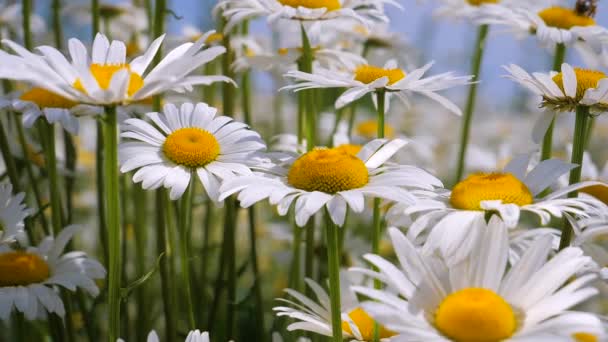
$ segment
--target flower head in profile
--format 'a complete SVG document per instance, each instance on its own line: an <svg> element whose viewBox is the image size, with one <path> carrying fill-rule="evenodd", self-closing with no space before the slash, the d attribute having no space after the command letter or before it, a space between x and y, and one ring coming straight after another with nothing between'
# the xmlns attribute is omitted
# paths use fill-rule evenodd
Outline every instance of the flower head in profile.
<svg viewBox="0 0 608 342"><path fill-rule="evenodd" d="M397 229L390 227L389 232L399 264L395 265L377 255L368 254L364 257L380 271L362 270L368 275L372 275L392 288L397 289L397 293L358 286L351 288L356 292L376 301L363 303L362 307L387 328L399 334L393 341L571 341L584 334L595 337L594 341L604 339L605 333L601 321L593 314L570 309L597 294L598 290L588 285L596 276L591 274L573 278L592 261L578 247L568 247L548 259L551 250L552 236L538 237L525 252L516 264L509 268L507 263L509 251L507 229L499 219L493 218L475 242L471 255L454 266L442 258L425 256Z"/></svg>
<svg viewBox="0 0 608 342"><path fill-rule="evenodd" d="M396 61L390 60L382 67L364 64L346 72L317 67L312 74L299 71L290 71L284 76L294 80L297 83L281 88L296 91L319 88L344 88L348 89L336 100L335 107L338 109L372 92L376 102L376 92L384 90L388 109L388 104L393 95L397 96L405 105L409 107L409 93L415 93L423 95L437 102L455 114L460 115L462 111L453 103L436 92L463 85L470 84L471 76L456 76L451 72L444 73L425 78L422 77L434 63L429 63L421 68L413 70L408 73L404 70L397 67Z"/></svg>
<svg viewBox="0 0 608 342"><path fill-rule="evenodd" d="M106 273L104 267L97 261L89 257L83 252L74 251L63 254L66 245L81 228L80 226L67 226L55 238L47 237L36 247L29 247L24 250L16 250L4 245L0 245L0 319L8 320L12 311L16 310L22 313L28 320L32 320L46 317L46 313L54 313L62 317L65 313L64 303L54 287L59 286L71 291L82 289L93 296L97 296L99 289L93 280L105 278Z"/></svg>
<svg viewBox="0 0 608 342"><path fill-rule="evenodd" d="M361 147L351 145L332 148L317 148L305 153L287 157L275 161L264 167L263 171L250 176L235 178L224 183L220 190L222 194L220 198L225 198L235 193L239 193L238 198L242 207L248 207L257 202L268 198L272 205L277 205L279 214L286 215L291 205L295 203L295 218L298 226L304 226L311 217L325 207L329 213L333 222L340 226L344 224L347 208L358 214L365 209L365 197L384 199L389 201L413 203L416 198L408 191L412 189L424 189L431 190L441 185L440 181L422 169L410 166L386 163L397 151L405 145L406 141L398 139L392 140L376 139Z"/></svg>
<svg viewBox="0 0 608 342"><path fill-rule="evenodd" d="M541 107L546 107L554 111L562 112L564 111L569 112L574 111L577 105L589 106L592 113L601 113L608 110L608 82L607 75L601 71L578 68L574 68L565 62L561 67L561 72L539 73L534 73L531 75L520 67L513 64L504 67L509 74L506 77L513 80L537 95L542 97Z"/></svg>
<svg viewBox="0 0 608 342"><path fill-rule="evenodd" d="M25 197L25 193L21 193L14 195L12 194L13 188L11 183L2 183L0 186L0 245L8 243L14 242L18 235L23 233L24 223L24 219L30 215L30 211L26 207L23 201Z"/></svg>
<svg viewBox="0 0 608 342"><path fill-rule="evenodd" d="M269 22L274 22L280 19L304 21L319 21L339 19L351 19L366 24L371 20L382 21L389 21L384 13L384 4L390 4L401 8L397 1L390 0L270 0L221 0L213 11L220 12L227 21L224 31L228 32L242 21L259 17L267 17Z"/></svg>
<svg viewBox="0 0 608 342"><path fill-rule="evenodd" d="M602 185L598 182L582 182L558 189L543 197L541 193L555 183L561 175L570 171L576 166L553 158L543 161L528 172L529 155L522 155L513 159L501 172L472 174L455 185L451 191L443 190L435 193L425 192L418 195L420 200L412 206L401 204L393 206L389 212L387 219L391 222L399 220L404 215L414 220L408 232L408 238L413 242L426 235L424 247L431 254L437 250L452 262L457 263L469 254L473 241L481 232L478 222L488 215L496 215L510 228L514 229L520 223L521 212L528 212L538 217L542 226L548 225L552 217L561 218L565 214L583 218L606 216L608 208L605 204L590 196L580 196L576 198L563 198L570 192L592 185Z"/></svg>
<svg viewBox="0 0 608 342"><path fill-rule="evenodd" d="M220 181L229 179L238 175L245 176L252 174L249 166L253 154L266 148L258 133L249 129L247 125L237 122L226 116L216 116L217 110L204 103L185 103L179 108L172 104L165 104L163 113L148 113L147 117L153 124L141 119L127 119L121 137L134 140L119 144L119 157L121 165L121 172L125 173L138 169L133 176L134 182L142 182L143 189L156 189L162 186L170 189L170 199L180 198L187 188L194 173L200 179L207 194L214 202L218 202Z"/></svg>
<svg viewBox="0 0 608 342"><path fill-rule="evenodd" d="M317 299L310 298L299 292L289 288L284 291L295 300L278 299L287 306L278 306L273 308L279 317L284 316L297 320L288 326L287 330L292 331L297 330L308 331L326 336L332 337L331 316L331 311L329 295L320 284L311 279L305 279L306 283ZM342 335L346 341L367 342L374 342L374 326L376 322L361 306L357 297L350 288L351 284L346 273L342 273L340 279L340 296L342 323ZM391 331L380 325L379 330L379 338L381 342L389 341L389 338L395 336L395 332Z"/></svg>
<svg viewBox="0 0 608 342"><path fill-rule="evenodd" d="M202 332L198 330L193 330L188 333L184 342L210 342L209 335L208 331ZM159 342L160 340L155 330L151 330L147 337L146 342ZM116 342L125 342L124 340L119 338Z"/></svg>
<svg viewBox="0 0 608 342"><path fill-rule="evenodd" d="M515 34L520 36L535 35L539 41L545 45L553 47L557 44L564 44L569 45L581 41L592 45L605 43L608 39L608 29L598 25L594 19L596 5L590 1L577 1L575 6L570 8L562 6L555 1L547 6L547 1L522 1L516 5L497 4L489 6L483 6L476 15L476 21L480 23L505 26L511 29Z"/></svg>
<svg viewBox="0 0 608 342"><path fill-rule="evenodd" d="M111 42L102 34L97 34L92 47L91 58L82 42L74 38L69 41L70 61L59 51L49 46L41 46L36 49L41 54L34 54L8 39L2 42L16 54L0 53L0 78L26 82L44 91L28 97L29 102L42 103L50 101L49 96L58 96L66 100L81 104L96 105L120 105L140 101L163 92L170 91L182 92L191 90L193 85L207 85L216 81L233 82L229 78L222 76L203 76L189 75L195 70L225 52L224 48L219 46L206 48L204 42L206 37L201 37L196 43L185 43L171 50L159 64L149 70L153 59L165 36L157 38L144 54L128 62L126 58L126 44L116 40ZM207 35L214 33L210 31Z"/></svg>

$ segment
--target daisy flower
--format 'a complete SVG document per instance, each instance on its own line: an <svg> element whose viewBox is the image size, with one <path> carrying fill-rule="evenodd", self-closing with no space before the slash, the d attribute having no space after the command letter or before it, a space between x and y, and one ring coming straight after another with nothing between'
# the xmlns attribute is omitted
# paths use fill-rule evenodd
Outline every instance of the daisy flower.
<svg viewBox="0 0 608 342"><path fill-rule="evenodd" d="M592 261L578 247L569 247L547 260L553 239L549 236L539 237L526 251L518 262L511 267L507 267L508 251L507 227L495 217L476 241L471 256L456 265L448 265L444 259L425 257L398 229L390 228L389 233L400 264L395 265L377 255L368 254L364 257L380 271L365 271L398 291L398 295L381 290L358 286L351 289L376 301L363 303L362 307L387 328L399 333L392 341L572 341L582 334L588 334L601 341L606 335L600 319L591 313L568 310L598 293L596 289L587 284L595 278L594 273L572 279Z"/></svg>
<svg viewBox="0 0 608 342"><path fill-rule="evenodd" d="M513 64L504 67L509 74L505 76L521 85L542 98L540 106L549 109L538 121L534 128L534 139L540 142L540 137L544 136L547 128L553 119L556 112L573 112L578 105L588 106L593 114L602 113L608 110L608 81L605 74L601 71L578 68L574 68L565 62L561 67L561 72L535 73L531 75L520 67Z"/></svg>
<svg viewBox="0 0 608 342"><path fill-rule="evenodd" d="M476 21L480 23L501 25L509 27L516 35L525 36L532 34L536 35L539 41L549 46L555 46L555 44L564 44L569 45L578 41L584 41L590 44L604 43L608 41L608 30L595 22L594 17L596 5L589 1L577 1L574 8L563 7L553 0L549 6L542 2L531 2L527 1L513 7L502 3L489 6L483 6L477 14Z"/></svg>
<svg viewBox="0 0 608 342"><path fill-rule="evenodd" d="M478 222L490 214L496 214L510 228L515 228L519 222L521 213L528 212L539 217L541 225L547 225L553 216L560 218L565 214L583 218L607 216L608 208L603 203L589 196L580 196L576 198L563 198L566 194L590 185L603 184L598 182L582 182L556 190L544 197L539 197L542 192L557 181L561 175L570 171L575 165L552 159L542 161L528 172L530 155L522 155L513 159L501 172L489 173L474 173L455 185L451 191L423 192L418 193L419 201L413 205L399 204L392 207L386 216L390 223L404 215L414 218L413 222L407 233L409 240L416 241L424 232L428 233L424 247L430 253L438 250L455 264L468 254L476 236L480 234Z"/></svg>
<svg viewBox="0 0 608 342"><path fill-rule="evenodd" d="M13 196L12 189L13 191L12 184L8 183L0 183L0 246L9 243L14 242L17 236L23 233L24 223L24 219L30 215L30 211L26 207L23 201L25 197L25 193L20 193Z"/></svg>
<svg viewBox="0 0 608 342"><path fill-rule="evenodd" d="M220 181L239 175L246 176L253 174L248 166L254 153L264 149L265 145L257 133L249 129L247 125L237 122L226 116L216 116L217 110L204 103L185 103L179 108L172 104L165 104L163 113L149 113L145 116L155 124L139 119L126 119L121 137L135 140L121 143L119 147L120 170L124 173L138 169L133 176L133 182L142 182L142 187L147 190L163 187L170 188L170 198L174 200L180 198L188 186L194 173L198 176L206 192L213 201L218 202Z"/></svg>
<svg viewBox="0 0 608 342"><path fill-rule="evenodd" d="M221 0L213 11L220 11L227 21L224 31L229 32L234 27L245 20L264 16L268 17L268 22L273 23L280 19L307 21L319 21L349 18L367 24L370 20L389 21L383 12L383 4L390 4L400 8L401 7L396 1L390 0L332 0L328 1L312 0Z"/></svg>
<svg viewBox="0 0 608 342"><path fill-rule="evenodd" d="M22 119L24 127L31 128L40 117L44 117L50 124L58 123L66 130L74 135L78 135L79 126L78 119L72 114L71 109L79 104L62 97L43 88L35 87L23 93L11 100L7 99L10 103L10 108L14 111L22 114Z"/></svg>
<svg viewBox="0 0 608 342"><path fill-rule="evenodd" d="M421 68L413 70L408 74L403 70L398 68L395 60L390 60L382 67L364 64L346 72L338 71L322 68L316 68L313 74L297 71L289 71L285 76L296 81L297 83L281 88L296 91L319 88L348 88L335 102L336 110L370 93L375 93L379 91L386 91L386 110L388 111L388 104L392 95L396 95L405 105L409 106L408 94L412 92L426 96L435 101L454 113L460 115L461 111L457 106L446 98L436 93L438 91L469 84L472 76L456 76L451 72L444 73L426 78L421 78L434 63L429 63ZM374 101L377 95L373 94Z"/></svg>
<svg viewBox="0 0 608 342"><path fill-rule="evenodd" d="M272 205L278 205L279 215L286 215L291 205L295 202L295 217L297 226L304 226L311 216L326 207L333 222L339 226L343 226L348 206L354 212L359 213L363 211L365 206L365 196L399 202L413 203L416 199L407 189L424 189L431 190L441 185L440 181L423 170L412 166L390 164L386 163L399 149L406 145L406 141L399 139L391 140L377 139L361 147L349 145L332 148L318 148L306 153L285 158L264 168L263 172L249 176L235 178L225 182L220 189L222 199L238 192L238 197L242 207L248 207L257 202L268 198Z"/></svg>
<svg viewBox="0 0 608 342"><path fill-rule="evenodd" d="M28 320L32 320L46 317L46 313L54 313L62 317L65 313L64 305L60 296L54 287L59 286L71 291L76 291L79 287L94 297L100 293L94 279L102 279L107 275L104 267L97 261L88 257L84 252L74 251L63 254L64 248L81 227L73 225L64 228L55 238L47 237L36 247L29 247L24 250L14 250L6 245L0 245L0 319L8 320L12 311L16 310L23 313Z"/></svg>
<svg viewBox="0 0 608 342"><path fill-rule="evenodd" d="M111 42L103 34L97 34L93 44L91 60L83 43L74 38L69 40L70 62L57 50L48 46L41 46L36 49L42 54L33 54L11 40L2 40L4 44L17 54L13 55L4 52L0 52L0 78L29 82L33 87L42 88L48 92L37 94L43 97L29 100L50 101L44 97L49 93L60 96L73 102L92 105L121 105L142 100L170 90L181 92L192 89L193 85L207 85L217 81L234 82L229 78L222 76L188 76L191 72L225 52L223 47L218 46L205 49L204 40L214 32L210 31L196 42L183 44L170 51L162 61L151 70L147 71L165 36L159 37L153 42L145 53L129 62L126 61L126 44L115 40Z"/></svg>
<svg viewBox="0 0 608 342"><path fill-rule="evenodd" d="M279 317L284 316L298 320L286 327L288 331L300 330L307 331L330 337L332 336L331 315L331 308L329 294L318 283L311 279L304 280L317 299L308 298L303 294L292 289L285 289L286 293L296 300L278 299L289 306L280 306L272 308ZM340 293L341 301L342 333L345 341L369 342L374 341L374 328L375 322L361 306L354 292L350 289L351 284L346 274L341 274L340 281L341 289ZM396 334L380 325L379 330L380 341L387 341Z"/></svg>

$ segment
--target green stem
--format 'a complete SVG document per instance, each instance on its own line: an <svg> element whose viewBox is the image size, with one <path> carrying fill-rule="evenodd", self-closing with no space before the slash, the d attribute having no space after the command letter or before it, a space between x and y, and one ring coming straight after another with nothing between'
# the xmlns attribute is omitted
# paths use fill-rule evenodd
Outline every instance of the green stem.
<svg viewBox="0 0 608 342"><path fill-rule="evenodd" d="M39 182L36 181L32 167L31 163L25 162L25 167L28 179L32 187L36 204L39 210L44 206L40 190L38 186ZM25 134L21 120L21 118L17 118L15 121L18 139L21 146L23 156L27 159L28 151L27 142L25 136ZM46 217L42 212L39 216L42 227L46 235L50 235L50 231Z"/></svg>
<svg viewBox="0 0 608 342"><path fill-rule="evenodd" d="M463 121L460 144L455 184L462 178L465 168L466 153L469 141L470 128L474 111L476 101L477 89L478 83L472 83L470 86L469 92L465 109L463 116ZM473 82L477 82L478 81L488 33L489 29L489 25L481 25L478 30L478 35L475 44L475 50L472 62L471 74L473 75Z"/></svg>
<svg viewBox="0 0 608 342"><path fill-rule="evenodd" d="M22 0L22 19L24 42L24 46L27 50L31 50L32 48L31 22L32 0Z"/></svg>
<svg viewBox="0 0 608 342"><path fill-rule="evenodd" d="M586 150L590 147L589 146L591 139L593 130L595 125L596 117L597 116L591 116L588 121L588 123L585 135L586 139L584 147L585 151Z"/></svg>
<svg viewBox="0 0 608 342"><path fill-rule="evenodd" d="M226 210L230 217L230 224L227 228L227 232L226 236L227 240L226 248L227 246L226 258L228 271L227 278L227 315L226 324L227 340L234 340L236 337L235 329L236 311L236 281L237 277L236 270L236 243L235 239L236 221L237 210L235 201L233 199L229 199L226 204Z"/></svg>
<svg viewBox="0 0 608 342"><path fill-rule="evenodd" d="M248 210L249 218L250 248L250 254L254 284L255 306L256 322L257 340L261 341L265 341L265 332L264 305L262 290L261 286L262 282L258 264L258 256L256 242L257 240L255 207L251 206Z"/></svg>
<svg viewBox="0 0 608 342"><path fill-rule="evenodd" d="M145 274L146 268L148 235L147 216L147 192L138 185L132 186L132 192L134 204L134 220L136 265L137 274ZM137 340L144 340L149 329L147 315L147 288L145 284L136 291L137 313L139 318L137 320Z"/></svg>
<svg viewBox="0 0 608 342"><path fill-rule="evenodd" d="M186 308L188 316L188 330L196 329L193 306L191 287L189 247L190 234L190 217L192 206L192 197L194 193L192 184L190 184L182 196L180 207L180 215L179 222L181 238L181 262L183 282L186 300Z"/></svg>
<svg viewBox="0 0 608 342"><path fill-rule="evenodd" d="M55 45L58 50L62 50L63 46L63 32L61 22L61 0L53 0L52 5L52 19L53 27L54 41Z"/></svg>
<svg viewBox="0 0 608 342"><path fill-rule="evenodd" d="M158 254L165 253L160 263L161 288L163 304L166 335L166 340L171 341L176 338L176 318L174 312L175 306L171 290L171 283L174 281L170 272L170 264L172 257L172 251L171 247L168 243L166 231L167 229L167 224L166 210L170 207L165 199L164 189L160 189L155 192L156 221L157 229L157 250Z"/></svg>
<svg viewBox="0 0 608 342"><path fill-rule="evenodd" d="M57 163L55 149L55 141L54 126L43 120L38 120L41 136L41 140L44 141L43 148L44 150L46 166L48 174L51 211L51 218L53 234L57 236L63 228L63 216L59 186L59 182L57 168Z"/></svg>
<svg viewBox="0 0 608 342"><path fill-rule="evenodd" d="M314 264L315 254L315 226L314 217L311 217L304 228L305 232L305 267L304 274L305 278L313 279ZM308 286L306 290L310 290Z"/></svg>
<svg viewBox="0 0 608 342"><path fill-rule="evenodd" d="M97 33L100 32L100 21L99 4L99 0L91 0L91 4L92 26L92 35L93 39L94 39Z"/></svg>
<svg viewBox="0 0 608 342"><path fill-rule="evenodd" d="M118 133L117 114L115 106L105 106L104 142L105 154L105 189L107 216L107 226L109 253L109 265L108 280L109 294L108 298L109 310L109 342L115 342L120 335L120 309L121 267L122 269L121 247L120 204L118 164Z"/></svg>
<svg viewBox="0 0 608 342"><path fill-rule="evenodd" d="M379 248L382 231L381 203L381 199L375 197L373 204L373 220L372 243L372 254L379 254ZM381 89L376 92L377 98L377 138L385 138L385 90ZM373 340L378 342L379 326L375 322L373 332ZM381 286L380 281L374 279L374 288L378 290Z"/></svg>
<svg viewBox="0 0 608 342"><path fill-rule="evenodd" d="M201 279L200 284L207 284L208 274L208 265L210 241L210 237L213 219L213 205L212 201L208 199L205 205L205 215L203 225L203 243L201 257L202 257L201 264ZM199 314L200 318L199 321L202 325L204 321L204 317L208 304L207 299L208 301L207 291L201 291L200 298L200 305ZM209 330L208 328L204 330Z"/></svg>
<svg viewBox="0 0 608 342"><path fill-rule="evenodd" d="M315 107L314 90L310 89L311 90L304 90L300 100L304 101L304 109L307 145L307 151L311 151L316 145L316 118ZM303 23L300 24L302 45L302 54L300 63L301 71L308 73L312 73L312 69L313 55L311 45L305 29Z"/></svg>
<svg viewBox="0 0 608 342"><path fill-rule="evenodd" d="M555 117L551 122L543 138L542 146L541 151L541 161L551 158L552 152L553 138L553 134L555 122ZM556 44L553 66L552 70L557 71L561 70L561 66L565 59L566 53L566 46L561 43Z"/></svg>
<svg viewBox="0 0 608 342"><path fill-rule="evenodd" d="M297 226L298 225L293 224L293 231L292 254L291 271L290 278L290 282L289 287L298 291L302 291L301 290L302 281L300 268L301 262L301 255L302 233L302 228Z"/></svg>
<svg viewBox="0 0 608 342"><path fill-rule="evenodd" d="M571 157L571 164L577 164L578 166L570 171L569 186L580 182L583 165L583 158L586 139L586 134L588 123L590 117L589 112L589 107L581 105L576 106L576 118L573 136L573 145ZM569 246L572 234L572 229L569 224L563 226L559 248L560 250L568 246ZM573 191L568 194L568 198L576 198L578 195L578 191Z"/></svg>
<svg viewBox="0 0 608 342"><path fill-rule="evenodd" d="M5 163L9 179L13 187L13 192L18 194L21 190L21 185L19 181L19 177L17 171L14 158L11 152L10 147L3 125L2 120L0 120L0 150L2 154L3 159Z"/></svg>
<svg viewBox="0 0 608 342"><path fill-rule="evenodd" d="M339 244L338 231L339 227L332 221L328 212L325 212L326 224L327 256L328 262L329 284L330 292L331 322L333 337L332 342L342 342L341 300L340 293L340 275L339 277L340 267Z"/></svg>

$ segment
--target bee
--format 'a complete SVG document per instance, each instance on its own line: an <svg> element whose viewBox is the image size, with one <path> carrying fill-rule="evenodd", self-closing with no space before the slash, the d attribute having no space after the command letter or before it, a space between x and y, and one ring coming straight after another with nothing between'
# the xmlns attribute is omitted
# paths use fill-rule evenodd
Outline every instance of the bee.
<svg viewBox="0 0 608 342"><path fill-rule="evenodd" d="M577 0L575 7L575 11L577 14L593 18L596 14L597 4L599 0Z"/></svg>

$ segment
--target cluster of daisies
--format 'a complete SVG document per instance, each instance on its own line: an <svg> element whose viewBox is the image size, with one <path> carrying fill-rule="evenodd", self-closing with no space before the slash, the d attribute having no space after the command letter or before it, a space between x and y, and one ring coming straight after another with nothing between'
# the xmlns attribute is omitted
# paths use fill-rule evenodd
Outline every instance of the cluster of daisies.
<svg viewBox="0 0 608 342"><path fill-rule="evenodd" d="M297 332L287 338L322 335L341 341L604 341L608 336L603 319L583 306L608 279L608 254L600 239L608 233L608 187L606 174L592 169L585 153L596 116L608 110L608 76L601 71L574 67L564 61L565 48L576 47L592 65L608 65L608 30L595 22L596 2L579 0L571 7L549 1L441 0L437 15L455 17L479 25L482 38L490 26L505 26L518 35L533 35L543 47L555 48L556 71L531 73L513 64L504 67L506 76L533 93L542 112L531 134L537 144L530 153L509 153L503 166L469 174L446 187L431 167L419 165L411 155L428 155L419 139L396 133L385 121L395 95L404 109L419 101L470 120L475 100L464 111L444 93L455 88L475 89L479 76L445 72L428 76L433 61L418 67L401 51L408 44L389 31L385 7L402 8L398 1L388 0L221 0L213 12L223 20L222 32L187 29L188 42L165 42L165 35L139 40L149 26L147 14L134 7L103 7L104 19L119 25L105 34L97 33L90 49L75 37L67 42L67 53L44 44L32 51L8 38L1 41L6 50L0 50L0 79L19 86L5 88L0 107L15 115L27 182L12 170L10 147L1 149L10 181L0 185L0 320L23 316L28 320L48 319L51 314L71 322L68 293L83 290L92 297L100 295L99 282L106 278L106 268L85 253L74 249L71 239L88 228L75 225L59 226L65 219L56 178L55 126L62 128L68 137L77 137L83 117L97 119L105 131L100 160L106 166L106 187L98 203L119 210L118 171L123 173L122 191L133 191L128 179L145 190L167 191L169 200L178 201L184 293L187 301L192 299L189 248L192 227L191 196L201 186L205 201L229 213L235 202L244 209L265 202L274 209L263 218L277 214L294 223L291 235L300 237L302 229L327 231L325 254L318 258L318 279L302 278L299 255L293 257L294 277L274 310L278 323L272 327ZM298 95L299 107L288 116L298 134L282 134L266 142L246 114L244 124L231 111L220 115L212 100L201 102L188 97L194 87L224 83L225 98L251 70L271 71L279 92ZM106 208L110 236L108 285L100 287L108 292L110 339L123 341L114 324L120 322L120 302L130 300L120 278L123 259L120 233L128 231L126 226L112 227L121 215ZM37 127L46 156L37 166L48 171L52 228L41 237L30 229L47 216L30 164L30 150L22 130ZM552 157L553 128L559 113L577 112L570 163ZM248 21L262 17L294 38L278 49L234 31L246 31ZM342 262L341 257L351 245L350 222L373 216L373 235L357 263ZM209 342L209 333L195 330L192 303L185 303L189 311L186 342ZM328 130L316 108L317 97L329 98L335 125ZM377 119L353 127L357 106L368 100ZM27 209L26 193L13 190L32 188L39 210ZM380 239L388 235L394 258L380 252ZM184 101L158 101L170 91L187 97ZM224 74L214 75L220 56L224 61ZM232 106L226 97L223 111L249 110ZM209 317L237 309L233 302ZM155 273L155 269L134 284L139 287ZM286 331L276 331L272 339L281 342ZM148 342L160 341L154 329L147 337ZM8 143L1 120L0 144ZM161 59L161 44L173 45ZM298 254L302 241L293 238L294 249ZM171 216L174 202L163 202ZM172 269L176 266L170 247L168 252ZM66 11L89 11L76 5ZM389 51L388 55L374 55L373 50ZM22 9L11 6L4 16ZM344 111L350 110L351 119L344 120ZM221 272L216 287L223 286ZM9 32L2 37L20 38ZM121 38L130 29L133 36Z"/></svg>

